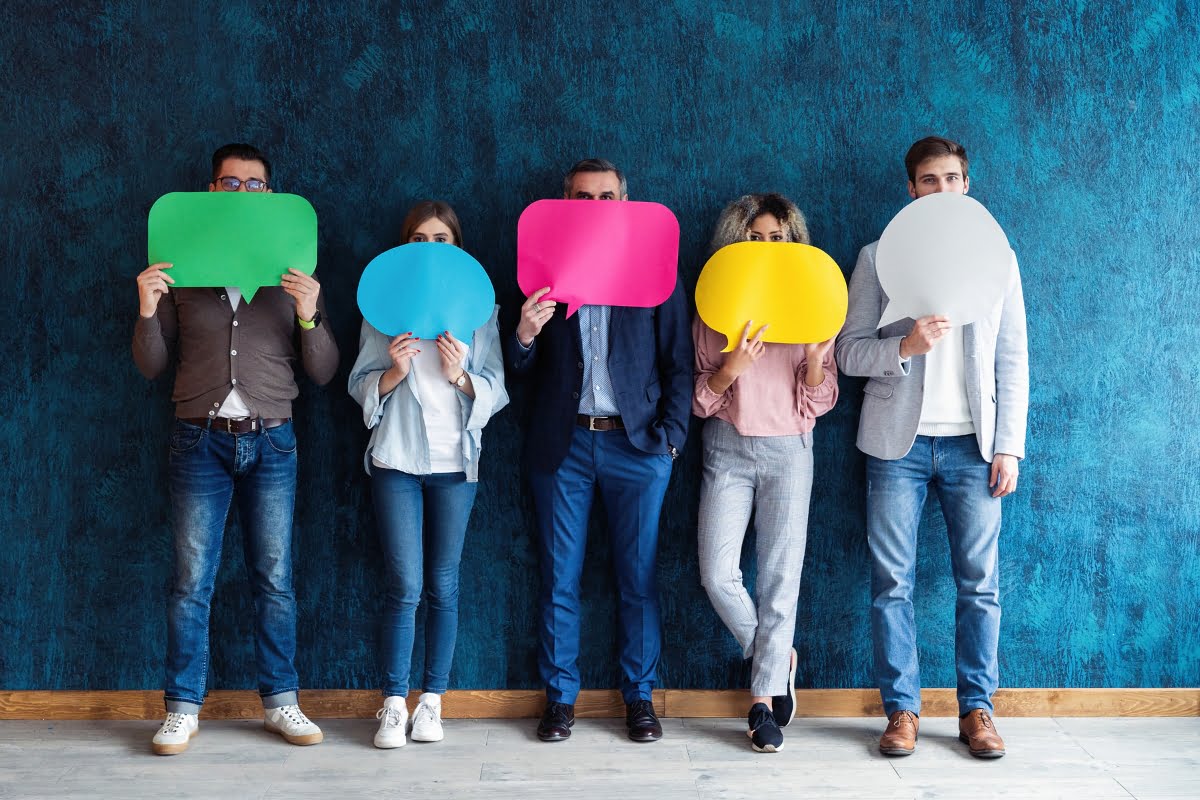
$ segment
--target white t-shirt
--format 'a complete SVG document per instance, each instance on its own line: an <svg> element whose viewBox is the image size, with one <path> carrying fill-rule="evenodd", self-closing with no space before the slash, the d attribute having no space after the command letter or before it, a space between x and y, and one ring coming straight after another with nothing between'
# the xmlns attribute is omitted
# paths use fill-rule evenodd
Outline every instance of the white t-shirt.
<svg viewBox="0 0 1200 800"><path fill-rule="evenodd" d="M450 473L463 472L465 468L462 447L463 425L458 395L460 390L448 381L441 371L441 361L436 342L422 340L419 354L413 357L411 367L419 376L420 403L429 446L430 465L431 473ZM372 462L376 467L388 468L392 467L372 457Z"/></svg>
<svg viewBox="0 0 1200 800"><path fill-rule="evenodd" d="M249 418L251 411L234 387L227 396L217 414L219 418L244 419ZM230 304L235 313L241 298L241 291L236 287L225 287Z"/></svg>
<svg viewBox="0 0 1200 800"><path fill-rule="evenodd" d="M925 356L924 393L917 434L928 436L955 436L975 433L966 388L964 330L963 326L954 326Z"/></svg>

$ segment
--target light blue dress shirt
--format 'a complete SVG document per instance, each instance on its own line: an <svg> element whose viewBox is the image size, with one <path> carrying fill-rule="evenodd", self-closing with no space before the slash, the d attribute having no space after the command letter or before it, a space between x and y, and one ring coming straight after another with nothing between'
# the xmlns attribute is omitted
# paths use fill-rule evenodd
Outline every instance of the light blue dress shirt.
<svg viewBox="0 0 1200 800"><path fill-rule="evenodd" d="M611 307L606 305L584 305L578 310L581 338L583 367L583 381L578 413L591 416L617 416L619 411L608 367Z"/></svg>

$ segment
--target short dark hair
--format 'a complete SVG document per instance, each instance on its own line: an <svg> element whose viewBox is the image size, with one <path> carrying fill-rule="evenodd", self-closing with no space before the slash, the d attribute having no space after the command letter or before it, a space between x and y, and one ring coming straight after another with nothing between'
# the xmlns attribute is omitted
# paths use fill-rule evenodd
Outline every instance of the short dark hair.
<svg viewBox="0 0 1200 800"><path fill-rule="evenodd" d="M910 182L916 183L916 170L919 165L930 158L938 158L946 156L955 156L960 160L964 179L968 177L968 159L966 149L960 144L947 138L935 136L928 136L914 143L907 152L904 161L908 176Z"/></svg>
<svg viewBox="0 0 1200 800"><path fill-rule="evenodd" d="M456 213L450 205L442 201L424 200L411 207L402 224L401 245L408 243L415 230L426 221L432 218L437 218L449 228L453 236L455 245L462 248L463 242L460 223Z"/></svg>
<svg viewBox="0 0 1200 800"><path fill-rule="evenodd" d="M614 163L602 158L589 158L577 162L564 177L563 186L563 196L569 196L572 186L573 178L580 173L603 172L614 172L619 181L621 197L627 195L627 183L624 174Z"/></svg>
<svg viewBox="0 0 1200 800"><path fill-rule="evenodd" d="M252 145L243 143L231 143L218 148L212 156L212 179L215 183L218 177L222 177L219 173L224 161L229 158L233 158L250 161L257 161L263 164L265 173L264 178L269 183L271 179L271 164L264 154L257 148Z"/></svg>

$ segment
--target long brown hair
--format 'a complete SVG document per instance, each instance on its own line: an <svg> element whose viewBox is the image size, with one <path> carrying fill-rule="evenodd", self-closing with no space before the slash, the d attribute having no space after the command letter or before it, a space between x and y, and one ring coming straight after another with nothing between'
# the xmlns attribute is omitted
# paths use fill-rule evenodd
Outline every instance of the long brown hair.
<svg viewBox="0 0 1200 800"><path fill-rule="evenodd" d="M462 248L463 241L459 219L451 206L443 201L425 200L418 203L411 208L405 218L402 225L401 244L408 243L416 229L427 220L435 218L444 223L450 230L453 236L455 245Z"/></svg>

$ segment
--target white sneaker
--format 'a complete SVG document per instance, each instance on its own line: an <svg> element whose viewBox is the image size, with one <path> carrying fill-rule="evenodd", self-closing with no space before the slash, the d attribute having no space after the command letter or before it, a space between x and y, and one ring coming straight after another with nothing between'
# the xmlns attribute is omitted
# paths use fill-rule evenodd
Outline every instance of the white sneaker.
<svg viewBox="0 0 1200 800"><path fill-rule="evenodd" d="M443 740L444 736L441 718L441 696L436 694L424 693L419 697L419 704L413 715L412 729L411 736L414 741L427 742L435 742Z"/></svg>
<svg viewBox="0 0 1200 800"><path fill-rule="evenodd" d="M161 755L170 755L182 753L188 748L190 739L198 733L198 715L170 712L160 728L153 738L153 753Z"/></svg>
<svg viewBox="0 0 1200 800"><path fill-rule="evenodd" d="M385 699L384 706L377 712L376 716L380 721L380 726L374 738L374 746L381 749L389 749L401 747L406 744L406 731L408 719L408 714L405 697L391 696Z"/></svg>
<svg viewBox="0 0 1200 800"><path fill-rule="evenodd" d="M288 742L297 745L311 745L319 743L323 740L323 734L317 725L307 718L298 705L290 705L276 708L264 709L264 726L268 731L280 734Z"/></svg>

